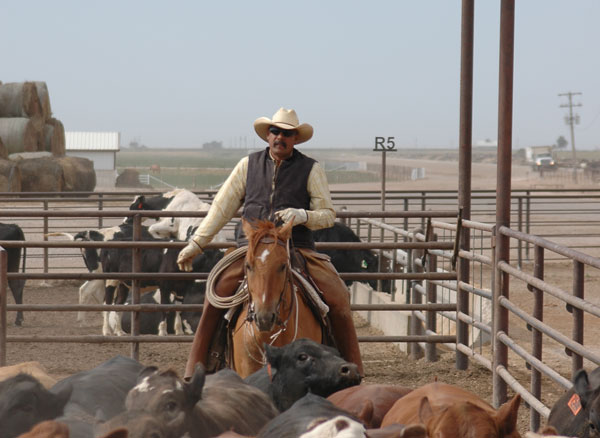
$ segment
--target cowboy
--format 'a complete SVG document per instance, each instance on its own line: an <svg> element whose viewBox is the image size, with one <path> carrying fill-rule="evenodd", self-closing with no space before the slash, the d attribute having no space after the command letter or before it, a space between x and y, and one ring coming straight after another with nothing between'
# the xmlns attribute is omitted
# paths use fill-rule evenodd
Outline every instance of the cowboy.
<svg viewBox="0 0 600 438"><path fill-rule="evenodd" d="M358 342L350 308L348 290L327 256L316 252L311 231L333 226L335 215L324 170L317 161L299 152L294 146L308 141L313 136L313 127L307 123L299 124L295 110L280 108L271 119L262 116L254 122L254 128L259 137L267 142L268 146L265 150L253 153L241 159L216 195L206 217L184 248L180 251L177 262L182 271L192 271L192 261L243 205L242 217L249 221L278 219L286 223L294 221L291 243L305 261L306 270L322 294L324 300L328 306L332 332L339 350L345 359L358 365L360 374L364 375ZM185 371L186 378L193 374L195 364L199 362L206 366L210 347L224 312L214 307L205 298L203 312L195 334ZM218 277L214 292L221 297L232 296L244 278L243 258L229 265Z"/></svg>

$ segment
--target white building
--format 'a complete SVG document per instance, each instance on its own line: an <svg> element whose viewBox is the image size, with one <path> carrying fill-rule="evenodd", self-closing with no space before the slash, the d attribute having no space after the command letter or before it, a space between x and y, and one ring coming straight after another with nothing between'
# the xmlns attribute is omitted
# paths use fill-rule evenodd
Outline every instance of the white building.
<svg viewBox="0 0 600 438"><path fill-rule="evenodd" d="M97 187L114 187L117 175L116 166L116 155L120 148L120 132L79 132L67 131L65 134L65 145L66 155L70 156L86 158L92 161L96 172Z"/></svg>

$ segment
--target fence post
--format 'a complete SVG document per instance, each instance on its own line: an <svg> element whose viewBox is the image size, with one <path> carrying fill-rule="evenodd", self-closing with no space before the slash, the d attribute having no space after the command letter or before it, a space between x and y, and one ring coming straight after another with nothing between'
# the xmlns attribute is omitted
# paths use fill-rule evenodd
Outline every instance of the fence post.
<svg viewBox="0 0 600 438"><path fill-rule="evenodd" d="M427 303L437 303L437 287L433 280L430 279L426 280ZM437 333L436 327L437 327L436 321L437 315L437 311L431 310L426 311L426 326L427 330L432 332ZM437 361L436 343L427 343L425 353L427 362L433 362ZM428 263L427 272L437 272L437 256L430 252L428 255L427 265ZM437 241L437 234L433 233L431 241Z"/></svg>
<svg viewBox="0 0 600 438"><path fill-rule="evenodd" d="M568 306L573 316L573 320L572 339L576 342L582 345L584 341L583 337L584 331L584 317L583 310L572 306ZM584 298L584 264L578 261L574 261L573 270L573 296L582 299ZM569 351L572 361L572 376L574 376L576 371L583 367L583 357L574 352Z"/></svg>
<svg viewBox="0 0 600 438"><path fill-rule="evenodd" d="M8 289L7 278L7 262L8 256L6 250L2 247L0 247L0 366L6 366L6 362L7 330L7 293Z"/></svg>
<svg viewBox="0 0 600 438"><path fill-rule="evenodd" d="M522 198L520 195L518 198L518 231L522 232L523 230L523 211ZM523 244L521 240L522 239L518 239L518 242L517 265L520 270L522 267L522 248Z"/></svg>
<svg viewBox="0 0 600 438"><path fill-rule="evenodd" d="M544 279L544 248L536 245L534 247L534 270L533 275L542 280ZM534 287L531 288L534 296L533 317L542 322L543 320L543 312L544 292ZM541 372L531 366L531 393L536 399L541 400L541 389L542 379ZM537 360L542 360L542 332L532 327L532 354ZM540 425L540 414L534 409L530 407L530 430L537 431Z"/></svg>
<svg viewBox="0 0 600 438"><path fill-rule="evenodd" d="M531 196L530 198L531 193L530 191L526 191L526 208L525 229L525 233L528 234L532 234L530 233L531 223ZM526 259L530 261L530 247L528 241L525 245L525 251Z"/></svg>
<svg viewBox="0 0 600 438"><path fill-rule="evenodd" d="M103 210L103 194L99 194L98 210L101 211ZM103 218L104 217L100 216L98 218L98 228L103 228Z"/></svg>
<svg viewBox="0 0 600 438"><path fill-rule="evenodd" d="M411 311L410 330L410 335L421 335L423 331L421 322L416 315L416 311ZM415 282L411 284L410 292L411 294L411 304L422 304L422 295L415 287L415 283L423 283L416 280L412 280ZM422 349L416 341L409 344L410 357L413 361L419 359L422 355ZM413 272L423 272L422 267L414 263L413 268ZM417 258L415 255L415 250L412 251L412 259L413 263ZM416 235L418 231L415 231L413 235L413 241L417 241Z"/></svg>
<svg viewBox="0 0 600 438"><path fill-rule="evenodd" d="M43 248L43 271L44 273L48 273L48 248ZM43 219L43 238L45 242L49 239L45 236L49 233L48 226L48 216L45 215ZM44 211L48 211L48 201L44 199L43 203L43 207Z"/></svg>
<svg viewBox="0 0 600 438"><path fill-rule="evenodd" d="M141 272L141 251L139 247L132 248L132 272L137 273ZM132 313L130 334L133 336L139 336L140 326L140 313L136 311ZM141 216L137 213L133 218L133 224L134 224L132 240L137 241L141 240ZM140 280L134 279L132 281L132 305L139 304L140 302L140 285L139 287ZM139 360L139 349L140 345L139 342L132 342L131 347L131 357L136 360Z"/></svg>

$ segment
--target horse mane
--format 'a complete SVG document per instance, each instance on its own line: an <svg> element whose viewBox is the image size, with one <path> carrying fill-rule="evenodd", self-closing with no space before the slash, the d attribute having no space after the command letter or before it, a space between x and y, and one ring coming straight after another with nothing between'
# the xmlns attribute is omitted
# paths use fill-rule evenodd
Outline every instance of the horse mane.
<svg viewBox="0 0 600 438"><path fill-rule="evenodd" d="M261 240L266 237L272 237L274 241L273 245L277 244L278 234L278 228L273 222L266 220L259 220L252 223L252 231L247 237L249 244L249 249L247 255L249 262L253 262L256 256L255 253L255 249Z"/></svg>

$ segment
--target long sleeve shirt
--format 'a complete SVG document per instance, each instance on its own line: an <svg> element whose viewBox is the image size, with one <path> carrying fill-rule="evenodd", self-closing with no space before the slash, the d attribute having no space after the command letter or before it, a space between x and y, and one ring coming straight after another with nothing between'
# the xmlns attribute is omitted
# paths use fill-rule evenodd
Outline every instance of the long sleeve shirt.
<svg viewBox="0 0 600 438"><path fill-rule="evenodd" d="M230 221L243 204L246 192L246 184L248 168L248 156L240 160L216 195L207 215L191 238L198 246L203 247L210 242L226 223ZM318 162L315 162L310 172L307 184L307 190L310 196L310 208L307 212L308 219L304 226L313 230L331 227L336 217L330 194L325 172Z"/></svg>

